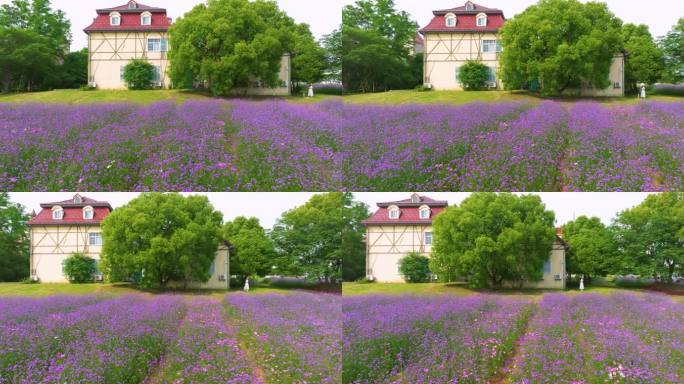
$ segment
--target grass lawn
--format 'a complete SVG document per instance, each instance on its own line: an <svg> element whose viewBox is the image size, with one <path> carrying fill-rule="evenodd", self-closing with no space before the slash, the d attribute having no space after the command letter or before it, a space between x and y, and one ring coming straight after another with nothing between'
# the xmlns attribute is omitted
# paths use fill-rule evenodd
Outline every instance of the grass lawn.
<svg viewBox="0 0 684 384"><path fill-rule="evenodd" d="M508 102L519 101L536 103L544 99L534 95L523 92L495 91L436 91L420 92L412 90L400 90L378 93L355 94L343 97L346 102L364 104L409 104L413 103L432 104L450 104L457 105L472 102ZM604 103L629 103L638 101L638 98L630 96L623 98L559 98L553 100L571 102L578 101L595 100ZM650 96L648 100L673 101L681 101L682 97L666 96Z"/></svg>
<svg viewBox="0 0 684 384"><path fill-rule="evenodd" d="M159 291L142 291L129 284L58 284L33 284L11 283L0 283L0 297L5 296L26 296L37 297L53 295L81 295L98 293L111 294L126 294L146 292L149 293L162 293ZM262 294L279 293L286 293L291 292L293 288L286 287L252 286L250 293ZM170 290L165 293L181 293L189 295L225 295L226 292L221 290ZM230 292L237 292L242 290L233 288Z"/></svg>
<svg viewBox="0 0 684 384"><path fill-rule="evenodd" d="M134 103L147 104L162 101L174 101L180 103L190 100L214 98L209 94L204 92L199 92L176 90L147 90L143 91L123 90L96 90L92 91L70 90L55 90L42 92L24 93L0 94L0 103L35 103L72 104L107 103L128 102ZM336 96L319 95L313 98L304 98L297 96L288 97L284 99L294 102L305 103L309 103L321 101L328 98L333 98Z"/></svg>
<svg viewBox="0 0 684 384"><path fill-rule="evenodd" d="M463 296L478 293L492 293L492 291L470 289L464 283L432 283L416 284L394 283L367 283L363 284L355 283L343 283L342 292L344 296L348 296L374 294L411 295L451 294L458 296ZM517 295L535 297L541 297L544 293L555 292L560 292L556 290L526 289L507 290L497 291L495 293L503 295ZM623 289L619 288L605 287L599 287L587 286L584 292L589 292L605 294L609 294ZM581 293L577 290L569 290L565 293L572 294Z"/></svg>

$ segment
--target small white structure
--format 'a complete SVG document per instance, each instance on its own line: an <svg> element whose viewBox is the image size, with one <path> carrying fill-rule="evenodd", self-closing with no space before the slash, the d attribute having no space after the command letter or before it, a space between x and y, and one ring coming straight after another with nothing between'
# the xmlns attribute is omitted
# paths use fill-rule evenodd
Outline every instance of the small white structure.
<svg viewBox="0 0 684 384"><path fill-rule="evenodd" d="M314 89L312 85L310 85L308 91L308 97L313 98L314 96Z"/></svg>
<svg viewBox="0 0 684 384"><path fill-rule="evenodd" d="M250 290L249 279L248 277L245 281L245 284L243 289L244 291L248 291Z"/></svg>
<svg viewBox="0 0 684 384"><path fill-rule="evenodd" d="M583 276L580 280L579 288L581 292L582 291L585 289L584 284L584 279Z"/></svg>

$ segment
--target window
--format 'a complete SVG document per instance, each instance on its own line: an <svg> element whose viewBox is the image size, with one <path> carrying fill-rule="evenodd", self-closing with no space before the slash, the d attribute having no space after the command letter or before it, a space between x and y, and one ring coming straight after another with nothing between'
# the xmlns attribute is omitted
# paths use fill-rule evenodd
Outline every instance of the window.
<svg viewBox="0 0 684 384"><path fill-rule="evenodd" d="M433 238L432 233L433 232L425 232L424 237L425 235L425 245L432 245Z"/></svg>
<svg viewBox="0 0 684 384"><path fill-rule="evenodd" d="M427 206L421 206L419 210L419 215L420 219L429 219L430 217L430 208Z"/></svg>
<svg viewBox="0 0 684 384"><path fill-rule="evenodd" d="M73 200L74 202L74 204L80 204L82 203L82 199L80 195L76 195Z"/></svg>
<svg viewBox="0 0 684 384"><path fill-rule="evenodd" d="M392 219L399 219L400 215L400 211L398 207L396 206L392 206L388 208L389 214L389 218Z"/></svg>
<svg viewBox="0 0 684 384"><path fill-rule="evenodd" d="M144 25L151 25L152 17L151 13L147 12L145 12L141 14L141 24Z"/></svg>
<svg viewBox="0 0 684 384"><path fill-rule="evenodd" d="M411 198L411 202L414 203L419 203L420 201L421 200L419 195L415 193L414 193Z"/></svg>
<svg viewBox="0 0 684 384"><path fill-rule="evenodd" d="M128 5L128 8L131 9L136 9L138 8L138 4L134 1L130 1Z"/></svg>
<svg viewBox="0 0 684 384"><path fill-rule="evenodd" d="M496 69L492 67L489 67L489 73L488 82L492 83L496 83Z"/></svg>
<svg viewBox="0 0 684 384"><path fill-rule="evenodd" d="M92 246L102 246L103 244L101 233L89 233L89 245Z"/></svg>
<svg viewBox="0 0 684 384"><path fill-rule="evenodd" d="M212 276L214 275L215 271L215 261L212 261L212 262L209 269L209 275Z"/></svg>
<svg viewBox="0 0 684 384"><path fill-rule="evenodd" d="M110 25L115 26L119 26L121 23L121 17L119 13L118 12L114 12L109 15L110 17Z"/></svg>
<svg viewBox="0 0 684 384"><path fill-rule="evenodd" d="M151 52L167 52L168 50L168 40L164 38L156 38L152 39L148 39L148 51Z"/></svg>
<svg viewBox="0 0 684 384"><path fill-rule="evenodd" d="M474 4L469 1L468 1L465 6L466 11L473 11L475 9Z"/></svg>
<svg viewBox="0 0 684 384"><path fill-rule="evenodd" d="M53 220L63 220L64 216L64 212L62 208L58 206L56 206L52 208L52 216Z"/></svg>
<svg viewBox="0 0 684 384"><path fill-rule="evenodd" d="M620 89L621 87L621 83L619 82L614 82L613 88L616 89Z"/></svg>
<svg viewBox="0 0 684 384"><path fill-rule="evenodd" d="M550 261L548 260L546 261L545 262L543 268L543 273L548 274L546 273L550 273Z"/></svg>
<svg viewBox="0 0 684 384"><path fill-rule="evenodd" d="M457 19L456 15L452 14L447 14L446 17L446 26L449 27L455 27L457 23Z"/></svg>
<svg viewBox="0 0 684 384"><path fill-rule="evenodd" d="M92 207L88 206L83 208L83 216L84 220L92 220L94 216L94 210Z"/></svg>
<svg viewBox="0 0 684 384"><path fill-rule="evenodd" d="M483 13L481 13L477 15L477 23L476 23L478 27L483 27L487 25L487 15Z"/></svg>
<svg viewBox="0 0 684 384"><path fill-rule="evenodd" d="M501 42L498 40L497 39L496 46L496 51L497 53L502 52L503 49L502 48Z"/></svg>
<svg viewBox="0 0 684 384"><path fill-rule="evenodd" d="M497 41L495 40L483 40L482 43L482 52L487 53L494 52L497 48Z"/></svg>
<svg viewBox="0 0 684 384"><path fill-rule="evenodd" d="M161 70L160 66L154 66L154 75L153 82L158 83L162 82L161 81Z"/></svg>

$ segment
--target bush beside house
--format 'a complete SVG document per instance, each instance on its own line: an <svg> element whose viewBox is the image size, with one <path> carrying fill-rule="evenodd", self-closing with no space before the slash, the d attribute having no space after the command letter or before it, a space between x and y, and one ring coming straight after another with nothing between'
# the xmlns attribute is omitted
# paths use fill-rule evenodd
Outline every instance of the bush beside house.
<svg viewBox="0 0 684 384"><path fill-rule="evenodd" d="M428 282L430 278L429 258L420 254L412 251L399 261L399 271L407 283L419 283Z"/></svg>
<svg viewBox="0 0 684 384"><path fill-rule="evenodd" d="M97 273L97 267L96 260L81 253L74 253L64 261L64 273L70 283L86 283L94 281L95 274Z"/></svg>

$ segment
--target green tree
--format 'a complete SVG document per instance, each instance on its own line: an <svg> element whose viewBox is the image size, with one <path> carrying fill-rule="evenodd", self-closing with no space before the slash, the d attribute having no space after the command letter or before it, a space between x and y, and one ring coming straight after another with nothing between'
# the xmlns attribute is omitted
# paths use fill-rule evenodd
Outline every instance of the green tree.
<svg viewBox="0 0 684 384"><path fill-rule="evenodd" d="M27 222L29 218L21 205L11 202L8 193L2 192L0 195L0 282L7 282L18 281L29 276L29 243Z"/></svg>
<svg viewBox="0 0 684 384"><path fill-rule="evenodd" d="M641 82L648 84L652 84L656 82L661 78L664 68L664 57L662 52L656 43L649 31L648 26L628 23L623 26L623 37L625 46L625 50L627 54L625 66L625 83L628 91L635 92L638 90L637 84Z"/></svg>
<svg viewBox="0 0 684 384"><path fill-rule="evenodd" d="M307 203L284 213L275 225L271 235L279 255L279 269L281 273L299 276L305 276L310 279L327 282L336 282L341 276L342 258L349 257L348 250L343 248L343 241L350 231L356 231L360 221L365 219L363 211L364 206L353 201L353 196L349 193L328 193L313 196Z"/></svg>
<svg viewBox="0 0 684 384"><path fill-rule="evenodd" d="M56 66L56 56L50 44L49 40L32 31L20 29L0 27L0 81L3 93L11 90L22 91L26 90L30 91L42 88L45 83L45 79L50 78L54 74Z"/></svg>
<svg viewBox="0 0 684 384"><path fill-rule="evenodd" d="M504 49L501 55L501 77L507 89L527 89L537 82L542 95L561 94L565 89L588 84L601 89L609 85L609 73L614 55L623 47L621 28L622 22L609 11L606 4L595 2L582 3L577 0L540 0L537 4L529 7L524 11L506 22L501 31L502 44Z"/></svg>
<svg viewBox="0 0 684 384"><path fill-rule="evenodd" d="M223 237L232 245L231 249L230 262L231 274L237 275L240 279L242 285L246 279L252 276L258 275L263 276L267 274L275 264L275 253L273 245L265 230L260 224L258 218L248 218L240 216L232 221L225 224L223 228Z"/></svg>
<svg viewBox="0 0 684 384"><path fill-rule="evenodd" d="M325 77L327 80L342 81L342 36L341 29L337 29L322 38L322 44L325 50L326 55L325 60L326 64Z"/></svg>
<svg viewBox="0 0 684 384"><path fill-rule="evenodd" d="M359 29L344 27L342 36L343 46L342 69L342 77L345 88L351 90L369 91L373 92L385 90L396 87L401 88L406 82L406 75L410 76L407 61L392 51L390 41L376 32Z"/></svg>
<svg viewBox="0 0 684 384"><path fill-rule="evenodd" d="M88 83L88 49L86 48L79 51L73 52L66 55L62 64L58 70L59 76L59 82L58 84L59 88L66 88L70 89L77 88Z"/></svg>
<svg viewBox="0 0 684 384"><path fill-rule="evenodd" d="M612 231L601 222L599 218L581 216L563 226L564 238L570 247L566 259L566 269L568 273L582 275L588 278L605 275L621 271L616 255L616 244Z"/></svg>
<svg viewBox="0 0 684 384"><path fill-rule="evenodd" d="M341 234L341 243L342 277L344 281L353 281L366 276L366 250L364 241L365 233L365 227L362 222L369 217L370 213L366 204L349 199L347 195L343 201L345 208L343 209L345 226Z"/></svg>
<svg viewBox="0 0 684 384"><path fill-rule="evenodd" d="M222 214L216 211L205 196L192 196L184 197L179 194L146 193L140 196L110 214L103 222L103 236L102 265L104 273L113 281L125 281L137 274L141 274L141 285L146 286L154 286L165 287L169 281L206 281L210 278L209 271L219 244Z"/></svg>
<svg viewBox="0 0 684 384"><path fill-rule="evenodd" d="M150 63L142 59L133 59L124 67L124 79L129 89L136 90L140 90L151 89L155 76L155 67Z"/></svg>
<svg viewBox="0 0 684 384"><path fill-rule="evenodd" d="M407 283L421 283L429 281L430 275L429 258L420 254L415 252L411 252L404 257L399 261L399 272Z"/></svg>
<svg viewBox="0 0 684 384"><path fill-rule="evenodd" d="M0 7L0 27L13 28L30 31L49 40L51 43L52 52L61 57L68 52L71 41L70 22L62 10L53 11L49 0L12 0L11 4L5 4Z"/></svg>
<svg viewBox="0 0 684 384"><path fill-rule="evenodd" d="M412 50L418 26L406 11L398 11L393 0L358 0L352 5L345 6L342 12L342 71L343 83L347 89L370 91L404 88L410 88L422 83L422 73L417 83L412 66Z"/></svg>
<svg viewBox="0 0 684 384"><path fill-rule="evenodd" d="M665 64L664 81L671 83L680 83L684 81L684 18L680 18L675 26L665 36L660 38L658 42L659 45L664 54Z"/></svg>
<svg viewBox="0 0 684 384"><path fill-rule="evenodd" d="M295 36L294 50L292 60L292 82L296 84L301 83L311 84L322 81L326 67L326 51L315 40L307 24L300 24L295 27L297 32Z"/></svg>
<svg viewBox="0 0 684 384"><path fill-rule="evenodd" d="M651 276L666 282L672 282L675 274L684 272L684 193L664 193L656 195L650 195L639 205L620 213L614 223L615 230L618 242L618 249L624 261L623 272L637 274L643 276Z"/></svg>
<svg viewBox="0 0 684 384"><path fill-rule="evenodd" d="M489 78L489 68L484 64L475 60L468 60L464 65L459 68L459 81L463 86L465 90L479 90L485 88L487 82Z"/></svg>
<svg viewBox="0 0 684 384"><path fill-rule="evenodd" d="M84 283L91 282L94 280L94 276L97 272L96 260L87 256L82 253L74 253L64 261L63 270L65 275L70 282L79 284Z"/></svg>
<svg viewBox="0 0 684 384"><path fill-rule="evenodd" d="M517 282L521 287L525 281L535 281L541 279L544 262L548 260L555 237L554 216L552 211L547 211L539 196L531 195L518 196L508 193L474 193L462 202L460 206L449 207L434 220L434 242L430 263L431 270L444 280L451 281L461 276L466 278L473 287L501 287L505 281Z"/></svg>
<svg viewBox="0 0 684 384"><path fill-rule="evenodd" d="M217 95L227 95L235 88L248 86L257 78L269 87L277 87L282 55L294 51L298 29L294 21L277 7L276 2L263 0L210 0L205 4L198 5L176 21L170 31L170 44L173 48L170 52L170 76L175 86L182 88L192 88L197 81L206 82L213 93Z"/></svg>

